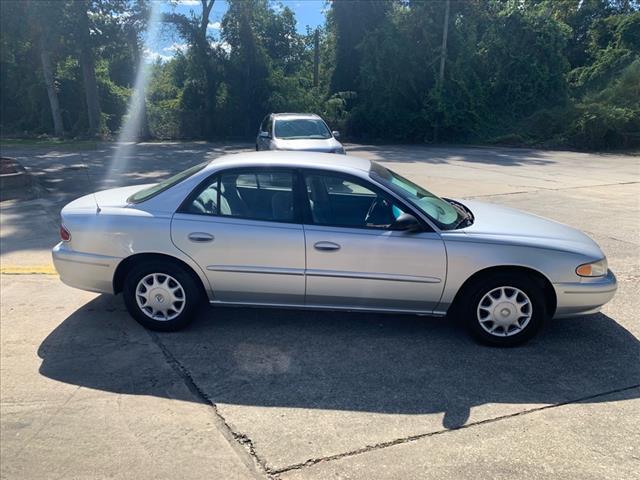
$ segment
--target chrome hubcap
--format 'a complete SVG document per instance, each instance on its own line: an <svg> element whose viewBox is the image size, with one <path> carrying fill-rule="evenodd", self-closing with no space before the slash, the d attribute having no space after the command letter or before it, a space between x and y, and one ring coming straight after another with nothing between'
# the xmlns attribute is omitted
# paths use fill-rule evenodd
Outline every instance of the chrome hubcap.
<svg viewBox="0 0 640 480"><path fill-rule="evenodd" d="M477 312L477 319L483 329L487 332L492 335L503 337L515 335L524 329L530 321L532 316L532 306L529 297L522 291L514 287L506 286L493 289L483 296L478 305Z"/></svg>
<svg viewBox="0 0 640 480"><path fill-rule="evenodd" d="M186 299L184 289L178 281L169 275L161 273L153 273L146 276L140 280L136 288L136 300L139 307L149 318L161 321L166 321L174 319L183 311Z"/></svg>

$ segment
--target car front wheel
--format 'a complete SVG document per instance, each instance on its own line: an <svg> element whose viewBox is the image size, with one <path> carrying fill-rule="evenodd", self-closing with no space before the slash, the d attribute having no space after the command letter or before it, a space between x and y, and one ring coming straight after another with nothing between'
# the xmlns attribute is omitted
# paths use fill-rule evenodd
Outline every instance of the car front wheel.
<svg viewBox="0 0 640 480"><path fill-rule="evenodd" d="M495 274L476 281L468 288L463 296L461 310L466 324L473 336L483 343L495 346L509 347L521 344L532 338L541 327L547 317L543 290L536 281L524 275L510 274Z"/></svg>
<svg viewBox="0 0 640 480"><path fill-rule="evenodd" d="M135 266L126 277L123 292L125 304L130 314L141 324L150 329L162 331L173 331L185 327L194 317L201 299L201 293L192 276L181 267L172 263L151 262Z"/></svg>

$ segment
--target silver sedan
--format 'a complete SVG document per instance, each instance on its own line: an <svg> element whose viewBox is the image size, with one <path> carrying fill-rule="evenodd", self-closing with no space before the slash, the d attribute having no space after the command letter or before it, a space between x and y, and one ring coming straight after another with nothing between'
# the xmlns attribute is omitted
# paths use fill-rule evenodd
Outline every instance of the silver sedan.
<svg viewBox="0 0 640 480"><path fill-rule="evenodd" d="M345 154L344 146L338 141L339 132L331 131L323 119L317 115L313 114L285 113L267 115L261 124L256 140L256 150L278 150L309 151L329 153Z"/></svg>
<svg viewBox="0 0 640 480"><path fill-rule="evenodd" d="M130 314L148 329L175 330L190 322L203 299L214 305L239 305L421 314L443 317L447 314L462 319L476 339L492 345L511 346L532 338L547 318L576 316L596 312L616 292L616 281L599 246L586 235L566 225L512 209L480 202L442 199L383 166L360 158L316 153L264 152L224 156L210 163L197 165L159 184L112 189L79 198L62 209L61 242L53 248L53 260L63 282L78 288L113 294L122 293Z"/></svg>

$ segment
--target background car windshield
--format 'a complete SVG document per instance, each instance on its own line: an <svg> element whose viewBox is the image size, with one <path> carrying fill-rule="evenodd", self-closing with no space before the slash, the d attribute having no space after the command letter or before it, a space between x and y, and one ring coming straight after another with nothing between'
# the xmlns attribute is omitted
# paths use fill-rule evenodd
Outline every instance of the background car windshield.
<svg viewBox="0 0 640 480"><path fill-rule="evenodd" d="M173 186L204 168L209 162L204 162L181 172L165 180L145 189L141 190L130 196L126 201L130 203L139 203L148 199Z"/></svg>
<svg viewBox="0 0 640 480"><path fill-rule="evenodd" d="M390 170L378 164L373 163L372 168L372 176L386 185L411 203L430 218L435 221L440 228L447 230L455 228L463 218L463 214L456 208L446 201Z"/></svg>
<svg viewBox="0 0 640 480"><path fill-rule="evenodd" d="M283 139L327 139L331 137L331 133L324 122L319 119L282 119L275 122L275 137Z"/></svg>

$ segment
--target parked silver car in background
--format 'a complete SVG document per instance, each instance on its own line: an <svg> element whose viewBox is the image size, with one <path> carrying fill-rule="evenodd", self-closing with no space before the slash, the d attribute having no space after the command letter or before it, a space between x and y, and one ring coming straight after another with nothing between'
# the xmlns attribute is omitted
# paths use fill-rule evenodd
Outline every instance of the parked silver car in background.
<svg viewBox="0 0 640 480"><path fill-rule="evenodd" d="M360 158L313 153L263 152L227 156L191 168L159 184L107 190L75 200L62 209L61 241L53 250L54 263L63 282L82 289L108 293L123 293L128 312L142 324L152 329L173 330L184 326L192 319L201 300L221 304L408 313L461 317L475 337L491 345L512 346L531 338L547 318L576 316L595 312L613 297L617 283L599 246L586 235L566 225L512 209L476 201L443 200L381 165Z"/></svg>
<svg viewBox="0 0 640 480"><path fill-rule="evenodd" d="M310 151L341 154L345 153L343 146L338 140L340 134L336 130L332 132L322 118L314 114L286 113L273 113L266 116L261 123L256 140L256 150L283 150Z"/></svg>

